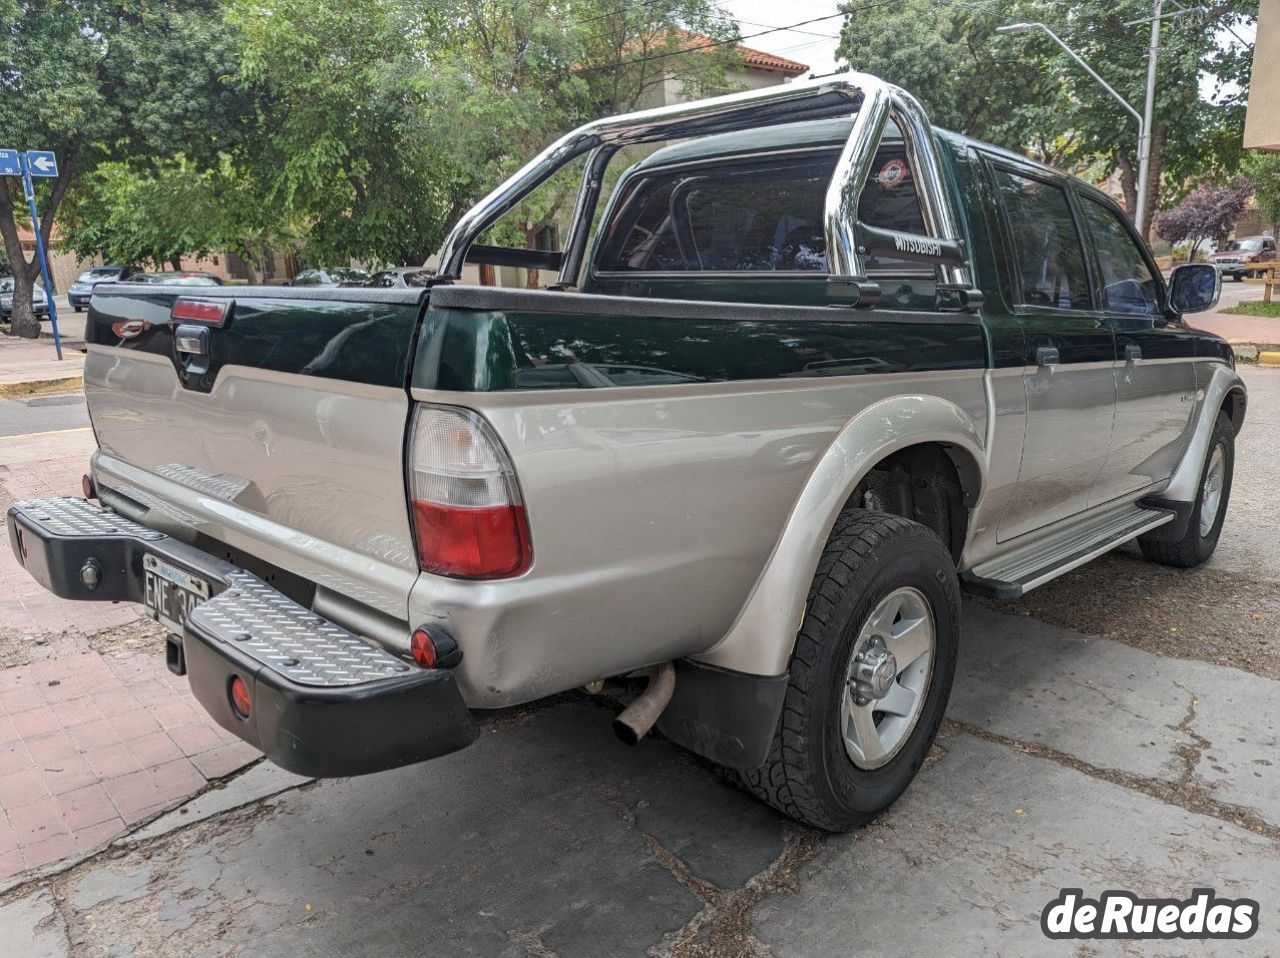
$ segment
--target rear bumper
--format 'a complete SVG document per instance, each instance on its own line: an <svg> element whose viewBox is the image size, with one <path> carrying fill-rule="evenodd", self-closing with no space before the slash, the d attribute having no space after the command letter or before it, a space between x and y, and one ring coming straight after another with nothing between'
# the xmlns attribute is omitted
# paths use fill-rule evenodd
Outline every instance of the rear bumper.
<svg viewBox="0 0 1280 958"><path fill-rule="evenodd" d="M365 774L422 761L463 748L477 737L477 728L448 669L422 670L299 605L245 571L193 547L82 499L52 499L20 502L10 508L7 519L10 541L17 559L44 588L65 599L143 602L143 558L148 554L210 583L211 598L192 609L181 637L182 657L193 693L217 723L264 752L273 762L299 774L321 777ZM229 687L236 676L248 686L252 706L246 719L232 706ZM81 569L92 560L101 572L93 588L81 581Z"/></svg>

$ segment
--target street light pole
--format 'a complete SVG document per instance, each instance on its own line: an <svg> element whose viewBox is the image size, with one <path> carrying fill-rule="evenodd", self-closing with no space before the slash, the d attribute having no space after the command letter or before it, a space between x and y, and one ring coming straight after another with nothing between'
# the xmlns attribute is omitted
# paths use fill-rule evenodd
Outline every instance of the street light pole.
<svg viewBox="0 0 1280 958"><path fill-rule="evenodd" d="M1148 65L1143 118L1140 129L1139 154L1139 169L1136 208L1136 224L1145 237L1144 223L1148 197L1148 189L1155 86L1163 0L1155 0L1150 28L1150 44L1148 50Z"/></svg>
<svg viewBox="0 0 1280 958"><path fill-rule="evenodd" d="M1158 41L1159 8L1162 0L1155 0L1157 17L1153 24L1153 45L1149 61L1147 92L1144 115L1140 113L1099 75L1093 68L1044 23L1018 23L997 27L997 33L1018 33L1038 30L1045 33L1134 118L1138 125L1139 183L1134 221L1140 228L1145 211L1146 199L1146 179L1149 162L1150 130L1155 79L1155 45Z"/></svg>

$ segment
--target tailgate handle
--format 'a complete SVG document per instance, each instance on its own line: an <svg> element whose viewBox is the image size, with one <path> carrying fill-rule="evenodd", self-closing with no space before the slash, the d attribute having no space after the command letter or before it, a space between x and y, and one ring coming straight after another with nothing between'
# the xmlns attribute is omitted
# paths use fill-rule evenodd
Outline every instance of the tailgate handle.
<svg viewBox="0 0 1280 958"><path fill-rule="evenodd" d="M177 326L174 332L174 338L175 350L179 353L197 356L207 356L209 351L209 330L207 326L199 326L192 324L183 324Z"/></svg>
<svg viewBox="0 0 1280 958"><path fill-rule="evenodd" d="M176 357L180 365L180 376L185 386L189 382L191 377L204 377L210 370L210 329L207 325L187 324L180 324L173 329L173 340Z"/></svg>

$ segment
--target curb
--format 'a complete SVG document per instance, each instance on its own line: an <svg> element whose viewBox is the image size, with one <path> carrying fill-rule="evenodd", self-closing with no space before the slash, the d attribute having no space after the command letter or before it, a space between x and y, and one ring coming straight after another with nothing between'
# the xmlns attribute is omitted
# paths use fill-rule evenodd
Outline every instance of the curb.
<svg viewBox="0 0 1280 958"><path fill-rule="evenodd" d="M79 389L83 388L83 375L78 375L51 379L25 380L9 382L0 382L0 398L7 398L38 395Z"/></svg>

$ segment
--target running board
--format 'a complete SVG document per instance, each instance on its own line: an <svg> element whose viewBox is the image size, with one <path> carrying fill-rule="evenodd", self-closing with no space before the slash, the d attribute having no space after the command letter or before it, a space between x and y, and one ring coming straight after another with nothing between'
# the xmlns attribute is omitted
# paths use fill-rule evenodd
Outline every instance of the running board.
<svg viewBox="0 0 1280 958"><path fill-rule="evenodd" d="M962 574L961 580L966 591L980 595L1005 599L1015 598L1109 551L1127 541L1172 521L1176 515L1170 510L1144 508L1136 503L1093 516L989 560Z"/></svg>

